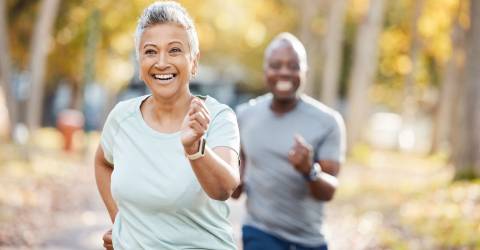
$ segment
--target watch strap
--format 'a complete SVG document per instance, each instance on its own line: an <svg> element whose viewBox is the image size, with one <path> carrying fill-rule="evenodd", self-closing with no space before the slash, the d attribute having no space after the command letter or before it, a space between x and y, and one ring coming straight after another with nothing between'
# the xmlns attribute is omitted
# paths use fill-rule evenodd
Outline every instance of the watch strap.
<svg viewBox="0 0 480 250"><path fill-rule="evenodd" d="M205 154L206 139L202 137L199 143L199 147L197 152L193 154L186 154L187 158L190 160L195 160L200 158L204 156Z"/></svg>
<svg viewBox="0 0 480 250"><path fill-rule="evenodd" d="M311 182L314 181L318 180L320 177L321 172L321 168L318 162L315 162L312 166L309 173L305 175L303 175L305 179L306 180Z"/></svg>

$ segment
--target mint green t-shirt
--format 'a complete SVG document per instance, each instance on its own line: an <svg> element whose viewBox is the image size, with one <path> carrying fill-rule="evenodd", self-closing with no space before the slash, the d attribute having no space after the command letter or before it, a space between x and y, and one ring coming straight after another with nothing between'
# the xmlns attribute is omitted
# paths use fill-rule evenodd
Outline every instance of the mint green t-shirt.
<svg viewBox="0 0 480 250"><path fill-rule="evenodd" d="M107 118L101 137L101 145L105 155L105 159L114 165L111 181L111 191L119 210L113 226L113 245L116 250L159 249L236 249L228 216L230 211L226 202L210 199L201 187L185 155L180 139L180 132L172 133L160 133L147 125L140 112L140 105L149 96L143 96L118 103ZM206 97L205 104L210 113L211 121L206 136L207 146L211 148L220 147L229 147L239 153L239 133L235 113L227 106L210 97Z"/></svg>

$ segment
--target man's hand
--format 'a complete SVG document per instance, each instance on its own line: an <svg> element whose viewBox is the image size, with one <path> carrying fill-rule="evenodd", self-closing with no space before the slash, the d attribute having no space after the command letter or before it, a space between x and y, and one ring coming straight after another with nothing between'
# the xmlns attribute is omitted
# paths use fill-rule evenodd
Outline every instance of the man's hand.
<svg viewBox="0 0 480 250"><path fill-rule="evenodd" d="M308 175L313 164L313 150L311 145L306 142L302 136L297 134L295 137L295 141L294 145L290 151L288 157L289 161L297 171L304 175Z"/></svg>
<svg viewBox="0 0 480 250"><path fill-rule="evenodd" d="M113 250L112 235L112 229L109 229L103 236L103 246L104 246L106 250Z"/></svg>
<svg viewBox="0 0 480 250"><path fill-rule="evenodd" d="M181 133L181 142L185 149L188 154L192 154L196 152L198 148L198 142L207 130L210 122L210 115L203 101L199 98L195 97L191 102L189 110L182 124Z"/></svg>

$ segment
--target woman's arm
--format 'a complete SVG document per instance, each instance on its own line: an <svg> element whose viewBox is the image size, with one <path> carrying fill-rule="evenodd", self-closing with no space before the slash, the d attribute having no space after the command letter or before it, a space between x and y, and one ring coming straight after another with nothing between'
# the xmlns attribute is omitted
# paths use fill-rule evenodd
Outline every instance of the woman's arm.
<svg viewBox="0 0 480 250"><path fill-rule="evenodd" d="M240 167L239 165L240 171L240 183L233 193L232 193L231 197L235 199L238 199L241 195L243 191L244 182L245 166L246 160L244 152L242 148L240 150Z"/></svg>
<svg viewBox="0 0 480 250"><path fill-rule="evenodd" d="M238 155L233 148L218 146L213 149L208 146L208 140L205 147L205 155L199 158L190 161L193 170L200 184L209 197L216 200L227 200L238 186L240 181L238 166ZM181 140L185 153L189 155L195 154L199 149L201 138L205 135L210 123L210 115L203 102L198 98L194 98L191 103L189 111L182 125L182 136Z"/></svg>
<svg viewBox="0 0 480 250"><path fill-rule="evenodd" d="M102 148L99 144L95 156L94 166L95 164L95 175L96 179L97 187L104 203L106 207L112 222L114 222L116 215L118 211L117 205L113 199L111 192L111 175L113 171L113 167L104 157L104 153Z"/></svg>
<svg viewBox="0 0 480 250"><path fill-rule="evenodd" d="M195 174L204 191L208 194L210 198L217 200L227 200L232 194L240 183L238 164L238 155L233 149L226 147L215 147L213 150L206 146L205 151L205 156L195 160L190 160L190 163ZM189 152L185 151L189 154L192 154L196 152Z"/></svg>

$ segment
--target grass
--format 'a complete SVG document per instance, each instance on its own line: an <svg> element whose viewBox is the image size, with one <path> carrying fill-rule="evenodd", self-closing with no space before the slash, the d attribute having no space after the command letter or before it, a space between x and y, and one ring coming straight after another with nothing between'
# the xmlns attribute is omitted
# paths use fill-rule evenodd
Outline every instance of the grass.
<svg viewBox="0 0 480 250"><path fill-rule="evenodd" d="M452 168L446 164L445 157L441 155L425 156L386 151L377 151L363 148L363 156L347 164L342 171L340 178L340 186L334 202L330 206L335 210L351 214L350 220L352 228L349 232L358 240L349 242L351 249L480 249L480 181L458 181L452 182L454 174ZM370 224L369 232L373 236L368 241L360 244L358 238L362 238L362 224ZM380 215L371 217L372 214Z"/></svg>

